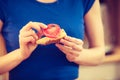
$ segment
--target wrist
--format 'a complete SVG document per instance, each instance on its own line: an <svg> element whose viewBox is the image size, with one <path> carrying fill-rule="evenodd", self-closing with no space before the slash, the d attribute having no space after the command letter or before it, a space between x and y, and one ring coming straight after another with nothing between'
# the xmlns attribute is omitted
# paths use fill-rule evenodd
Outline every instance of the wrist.
<svg viewBox="0 0 120 80"><path fill-rule="evenodd" d="M18 53L19 59L23 61L24 60L28 58L26 55L25 57L25 55L22 51L21 49L17 49L18 51Z"/></svg>

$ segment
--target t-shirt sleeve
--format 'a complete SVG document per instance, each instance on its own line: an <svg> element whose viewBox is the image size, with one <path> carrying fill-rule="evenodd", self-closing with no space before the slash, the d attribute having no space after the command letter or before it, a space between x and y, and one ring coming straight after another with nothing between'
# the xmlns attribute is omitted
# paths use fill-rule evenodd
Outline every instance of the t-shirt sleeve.
<svg viewBox="0 0 120 80"><path fill-rule="evenodd" d="M5 6L2 1L3 0L0 0L0 21L1 19L4 23L5 17L5 13L4 15L5 11L4 8Z"/></svg>
<svg viewBox="0 0 120 80"><path fill-rule="evenodd" d="M85 0L83 1L84 11L84 15L90 10L95 1L96 0Z"/></svg>

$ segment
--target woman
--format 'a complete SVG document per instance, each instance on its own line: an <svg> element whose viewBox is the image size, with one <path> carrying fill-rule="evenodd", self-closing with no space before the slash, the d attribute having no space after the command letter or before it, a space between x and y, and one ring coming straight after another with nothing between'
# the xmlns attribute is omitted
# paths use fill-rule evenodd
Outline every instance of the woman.
<svg viewBox="0 0 120 80"><path fill-rule="evenodd" d="M39 80L73 80L77 78L78 77L78 73L79 65L97 65L101 63L104 57L104 47L103 26L101 20L100 12L100 8L99 1L97 0L36 0L19 0L21 1L13 0L0 0L0 9L1 29L2 30L1 37L4 37L4 40L1 40L0 42L4 42L5 40L6 46L6 50L4 47L3 49L8 51L6 52L10 53L3 56L0 59L0 72L2 73L7 71L11 71L9 76L10 80L34 80L32 79ZM58 43L45 46L38 45L34 42L40 38L37 34L41 35L42 33L41 28L47 28L46 24L50 24L48 23L54 23L60 25L66 32L68 36L67 36L60 40L60 44ZM89 48L87 49L83 48L83 44L84 34L85 30L89 41ZM37 30L38 34L33 30ZM19 36L19 31L20 31L20 35ZM1 45L4 46L5 44Z"/></svg>

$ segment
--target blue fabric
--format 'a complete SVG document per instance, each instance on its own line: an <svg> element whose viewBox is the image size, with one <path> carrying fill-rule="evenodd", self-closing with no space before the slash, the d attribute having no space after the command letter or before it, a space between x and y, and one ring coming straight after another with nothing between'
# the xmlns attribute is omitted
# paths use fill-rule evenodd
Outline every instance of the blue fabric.
<svg viewBox="0 0 120 80"><path fill-rule="evenodd" d="M1 0L0 1L0 20L2 20L5 24L4 20L5 21L6 12L4 11L6 11L6 7L4 2Z"/></svg>
<svg viewBox="0 0 120 80"><path fill-rule="evenodd" d="M2 32L6 42L7 51L9 52L18 48L19 48L19 44L18 37L19 31L24 25L30 21L42 22L46 24L53 23L59 24L61 27L61 28L65 29L66 33L70 36L82 39L84 38L84 15L88 12L92 5L94 1L95 0L58 0L58 2L46 4L37 2L38 1L32 0L0 0L1 1L5 3L6 11L4 11L5 15L2 12L2 9L0 8L0 17L2 20L3 14L5 17L5 23L3 27L3 31ZM24 61L19 65L17 67L10 71L10 80L72 80L78 77L78 70L79 66L77 64L69 62L66 58L64 54L58 49L56 48L54 44L50 44L52 45L44 46L39 45L35 51L33 53L28 59ZM0 6L4 7L0 2Z"/></svg>
<svg viewBox="0 0 120 80"><path fill-rule="evenodd" d="M89 11L93 4L95 0L84 0L83 4L84 6L84 14L85 16L88 11Z"/></svg>

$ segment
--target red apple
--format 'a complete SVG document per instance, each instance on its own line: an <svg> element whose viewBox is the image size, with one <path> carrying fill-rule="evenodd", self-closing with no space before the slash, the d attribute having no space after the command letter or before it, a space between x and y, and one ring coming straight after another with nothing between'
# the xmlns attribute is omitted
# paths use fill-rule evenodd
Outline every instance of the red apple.
<svg viewBox="0 0 120 80"><path fill-rule="evenodd" d="M50 24L46 25L49 26L45 29L43 29L43 34L47 37L51 38L55 38L59 35L60 31L60 26L56 24Z"/></svg>

